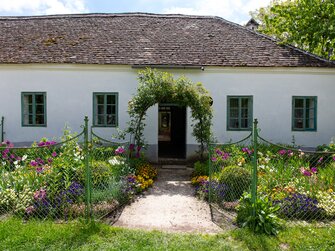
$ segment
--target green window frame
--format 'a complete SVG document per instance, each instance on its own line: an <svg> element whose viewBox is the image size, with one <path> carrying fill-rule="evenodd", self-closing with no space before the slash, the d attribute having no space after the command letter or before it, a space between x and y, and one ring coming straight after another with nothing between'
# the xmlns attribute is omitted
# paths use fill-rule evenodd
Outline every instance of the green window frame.
<svg viewBox="0 0 335 251"><path fill-rule="evenodd" d="M292 131L316 131L317 129L317 97L315 96L293 96L292 99Z"/></svg>
<svg viewBox="0 0 335 251"><path fill-rule="evenodd" d="M46 103L46 92L22 92L21 95L21 116L22 126L27 127L46 127L47 125L47 115L46 110L47 112Z"/></svg>
<svg viewBox="0 0 335 251"><path fill-rule="evenodd" d="M227 130L230 131L246 131L251 130L252 126L253 114L253 96L227 96Z"/></svg>
<svg viewBox="0 0 335 251"><path fill-rule="evenodd" d="M93 126L98 127L117 127L118 125L118 93L114 92L94 92L93 95Z"/></svg>

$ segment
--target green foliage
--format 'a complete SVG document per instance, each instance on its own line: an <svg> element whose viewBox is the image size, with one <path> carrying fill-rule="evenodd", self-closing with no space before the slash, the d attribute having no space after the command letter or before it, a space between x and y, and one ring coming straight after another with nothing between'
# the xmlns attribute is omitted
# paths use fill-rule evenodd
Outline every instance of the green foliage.
<svg viewBox="0 0 335 251"><path fill-rule="evenodd" d="M194 163L194 170L193 175L196 176L208 176L209 174L209 166L207 162L202 162L198 161Z"/></svg>
<svg viewBox="0 0 335 251"><path fill-rule="evenodd" d="M252 230L256 233L264 233L270 235L277 235L282 225L280 220L275 213L279 210L279 206L273 206L271 202L269 201L268 197L257 198L255 203L253 203L251 198L251 194L245 193L241 199L238 207L237 208L238 212L236 220L239 226L248 228ZM253 210L255 212L253 215Z"/></svg>
<svg viewBox="0 0 335 251"><path fill-rule="evenodd" d="M270 5L264 8L261 8L253 13L252 14L255 19L261 23L261 25L258 30L260 32L274 37L284 43L288 43L328 59L335 60L335 53L333 48L335 47L335 4L333 0L284 0L286 1L273 0Z"/></svg>
<svg viewBox="0 0 335 251"><path fill-rule="evenodd" d="M224 184L227 186L225 194L225 197L224 197L226 201L234 201L240 199L243 193L244 192L248 190L251 184L251 179L252 179L250 171L242 167L238 166L228 166L223 169L219 175L218 180L220 184Z"/></svg>
<svg viewBox="0 0 335 251"><path fill-rule="evenodd" d="M174 79L172 74L155 70L147 69L139 72L139 86L136 94L129 103L128 112L131 118L127 132L133 134L135 138L136 145L143 146L144 142L143 132L145 125L146 110L157 103L175 103L181 106L186 106L190 107L192 114L193 135L201 145L201 152L205 151L205 144L209 143L212 137L211 130L211 121L212 117L211 98L206 90L201 83L193 84L190 80L183 76L177 79Z"/></svg>

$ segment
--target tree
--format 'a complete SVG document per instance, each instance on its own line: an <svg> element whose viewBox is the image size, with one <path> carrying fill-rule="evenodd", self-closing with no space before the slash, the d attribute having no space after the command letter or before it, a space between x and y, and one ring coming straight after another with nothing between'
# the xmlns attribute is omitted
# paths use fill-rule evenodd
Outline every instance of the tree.
<svg viewBox="0 0 335 251"><path fill-rule="evenodd" d="M320 56L327 59L335 60L335 53L334 49L335 45L335 0L273 0L269 6L259 9L251 13L254 19L256 20L261 24L257 31L273 37L283 43L292 45Z"/></svg>

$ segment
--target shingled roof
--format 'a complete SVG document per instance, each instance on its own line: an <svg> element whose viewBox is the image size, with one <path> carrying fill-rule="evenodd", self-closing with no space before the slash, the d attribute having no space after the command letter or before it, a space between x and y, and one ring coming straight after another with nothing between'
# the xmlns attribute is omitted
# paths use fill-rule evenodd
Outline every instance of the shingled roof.
<svg viewBox="0 0 335 251"><path fill-rule="evenodd" d="M123 14L85 14L21 17L0 17L0 64L49 63L104 64L123 65L160 65L183 66L215 66L244 67L335 67L334 63L290 46L279 45L270 38L218 17L202 16L170 15L164 15L140 13L127 13Z"/></svg>

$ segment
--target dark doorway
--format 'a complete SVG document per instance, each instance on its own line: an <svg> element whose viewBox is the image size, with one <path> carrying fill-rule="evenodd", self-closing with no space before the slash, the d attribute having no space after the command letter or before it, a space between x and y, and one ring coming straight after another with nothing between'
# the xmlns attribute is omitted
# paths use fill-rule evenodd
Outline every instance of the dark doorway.
<svg viewBox="0 0 335 251"><path fill-rule="evenodd" d="M159 104L158 129L158 158L186 158L186 107L183 107L171 104Z"/></svg>

